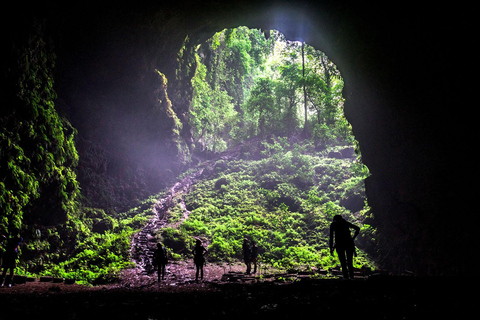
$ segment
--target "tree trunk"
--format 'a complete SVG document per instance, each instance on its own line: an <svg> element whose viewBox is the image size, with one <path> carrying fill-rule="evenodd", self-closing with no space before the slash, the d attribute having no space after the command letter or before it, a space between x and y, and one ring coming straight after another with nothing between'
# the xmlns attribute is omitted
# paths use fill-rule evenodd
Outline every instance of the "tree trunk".
<svg viewBox="0 0 480 320"><path fill-rule="evenodd" d="M304 123L304 128L303 133L305 137L308 135L308 123L307 104L307 96L305 78L305 61L304 42L302 42L302 71L303 83L304 103L304 114L305 118Z"/></svg>

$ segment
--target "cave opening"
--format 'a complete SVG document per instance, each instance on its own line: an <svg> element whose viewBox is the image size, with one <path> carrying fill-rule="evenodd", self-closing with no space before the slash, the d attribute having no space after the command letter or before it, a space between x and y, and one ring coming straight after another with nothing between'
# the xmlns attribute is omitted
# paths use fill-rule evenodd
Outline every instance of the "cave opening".
<svg viewBox="0 0 480 320"><path fill-rule="evenodd" d="M241 242L244 237L257 242L262 249L265 264L283 268L303 268L317 266L323 269L334 267L337 263L328 252L328 226L336 214L362 227L362 235L358 238L359 256L355 264L357 268L374 266L373 253L375 229L367 223L372 215L366 196L364 181L369 174L368 168L362 163L358 144L343 111L344 99L342 95L344 82L339 70L327 55L302 41L290 41L278 30L268 31L241 26L222 30L201 41L186 37L178 55L174 81L169 90L172 94L173 110L188 110L182 129L189 128L192 158L217 159L213 167L207 170L185 198L172 211L172 224L159 231L159 238L166 243L175 246L178 254L188 246L189 239L200 238L207 244L212 258L225 261L241 255ZM187 219L183 220L185 207L188 211ZM185 96L191 97L190 101L185 101Z"/></svg>
<svg viewBox="0 0 480 320"><path fill-rule="evenodd" d="M464 50L442 50L447 23L436 19L442 15L419 15L414 19L407 19L412 9L394 10L372 9L362 4L355 6L313 4L301 14L294 10L272 10L269 4L232 2L226 6L198 4L195 8L180 5L176 8L160 5L138 10L117 5L101 12L81 5L74 10L55 6L34 15L46 16L50 28L46 29L45 40L54 33L56 60L40 38L29 41L25 51L36 58L38 69L22 69L29 64L20 64L7 72L5 97L15 102L2 109L2 120L13 126L2 126L2 139L16 150L2 149L2 161L6 163L11 159L5 174L15 173L11 164L36 174L34 166L24 159L49 160L54 150L62 160L63 148L47 149L35 139L57 141L40 133L63 130L68 137L69 157L65 171L54 170L58 179L68 182L69 189L41 187L28 182L27 191L12 197L21 181L2 176L2 207L6 208L7 220L20 225L23 213L34 212L39 226L32 226L25 220L25 229L34 230L29 237L33 248L52 242L52 254L33 252L37 261L47 261L51 265L65 262L67 245L56 241L61 231L49 231L50 237L37 238L51 227L42 225L52 207L45 200L63 196L60 218L73 217L72 225L86 225L76 229L83 238L97 239L128 223L120 223L131 203L169 184L183 167L184 159L176 158L183 142L208 156L230 147L239 148L244 159L257 157L265 162L267 156L283 166L306 158L299 148L291 150L291 141L274 137L259 146L241 144L242 137L231 133L256 134L279 129L264 120L236 122L214 134L191 122L190 108L194 92L192 88L177 86L182 83L182 70L176 75L176 63L185 60L177 55L186 34L190 34L199 41L192 49L224 27L247 25L268 30L278 28L290 39L302 39L327 53L341 69L344 80L345 113L362 147L363 160L373 172L367 182L369 202L374 210L379 253L382 257L382 267L400 273L410 269L416 274L462 274L470 271L472 256L469 252L473 225L452 217L452 212L468 212L470 204L463 188L451 188L463 185L470 175L461 172L465 167L464 157L458 157L462 150L444 152L445 146L461 145L455 142L473 136L464 124L464 120L452 113L438 114L440 108L467 102L469 94L461 96L457 93L473 86L454 84L458 90L445 90L451 82L442 66L453 57L464 66L469 64L464 52L475 52L464 23L448 30L450 40ZM296 215L306 201L298 201L290 186L312 183L299 174L286 181L272 170L262 176L259 195L271 208L278 209L277 222L282 225L283 212ZM44 125L28 118L31 114L9 112L17 103L18 93L11 80L25 75L35 81L47 80L33 90L24 91L36 99L26 97L22 103L25 110L42 110L31 103L38 102L36 95L49 98L47 112L54 115L53 106L71 122L45 117L49 122ZM227 175L211 180L210 188L231 201L236 200L228 192L229 187L239 185L231 174L238 170L221 161L205 174L226 169ZM163 70L169 81L169 96L173 103L165 113L157 107L157 100L167 101L166 89L157 90L158 79L151 75L153 70ZM321 192L309 190L306 200L319 204L335 192ZM24 41L22 33L4 27L7 43L19 44ZM247 234L265 222L259 217L251 214L245 221ZM26 12L35 9L10 10L22 19L9 19L20 25L32 19ZM21 125L31 125L39 134L27 134L19 140L15 130ZM312 169L319 176L336 168L318 162ZM93 209L76 207L75 196L81 192ZM193 216L187 231L198 231L205 222ZM85 268L82 261L61 265L65 272ZM14 49L11 57L3 62L6 67L23 60ZM27 207L27 201L43 190L40 205ZM301 138L304 121L299 107L296 130ZM323 205L322 212L338 211L336 200ZM430 81L406 71L427 69ZM221 238L213 237L217 247L230 248ZM467 79L470 68L453 68ZM298 250L298 245L291 251L306 256L313 250ZM332 150L330 162L334 163L341 150ZM77 176L73 164L78 162L74 141L80 157ZM238 114L246 109L230 101ZM38 179L47 186L49 178L39 174ZM193 201L185 201L192 212L197 209ZM76 250L82 254L91 248L86 245ZM119 256L128 260L128 254L115 249ZM311 23L315 27L303 28L299 22ZM53 77L58 97L50 89ZM20 157L15 154L21 147L26 153ZM35 70L42 70L42 77L36 77ZM275 241L278 235L273 232L268 235ZM345 188L358 179L344 182ZM54 59L58 72L52 73ZM316 118L307 113L308 119L313 122ZM463 231L460 244L458 230ZM22 258L28 258L26 247ZM298 2L291 7L301 8Z"/></svg>

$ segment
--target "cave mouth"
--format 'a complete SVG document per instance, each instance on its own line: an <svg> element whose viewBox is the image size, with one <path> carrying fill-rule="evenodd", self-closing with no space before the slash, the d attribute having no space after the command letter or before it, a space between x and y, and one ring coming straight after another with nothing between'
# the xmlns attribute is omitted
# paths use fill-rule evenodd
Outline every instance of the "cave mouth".
<svg viewBox="0 0 480 320"><path fill-rule="evenodd" d="M334 215L340 214L350 221L362 226L362 234L357 241L361 250L358 267L374 264L368 251L373 247L373 228L364 222L371 214L365 193L364 179L368 176L368 168L363 165L357 143L343 110L345 100L342 95L344 82L339 70L326 54L301 41L290 41L278 30L264 31L241 26L220 31L205 40L196 42L187 37L178 55L178 67L175 73L178 86L185 88L179 78L191 83L192 91L187 120L192 134L192 145L195 152L212 155L226 152L237 147L240 155L232 161L221 159L204 175L210 182L200 181L188 197L186 205L190 213L179 229L189 237L200 237L208 243L212 257L227 259L240 250L241 237L256 239L266 249L267 261L282 260L285 265L292 262L331 267L334 263L328 251L328 227ZM296 229L279 230L267 219L280 222L286 214ZM176 240L166 231L160 235L167 242ZM275 241L267 242L273 234L280 234ZM257 204L249 204L249 199L256 199ZM287 251L285 243L294 248ZM250 196L240 201L246 193ZM210 236L204 237L207 229Z"/></svg>

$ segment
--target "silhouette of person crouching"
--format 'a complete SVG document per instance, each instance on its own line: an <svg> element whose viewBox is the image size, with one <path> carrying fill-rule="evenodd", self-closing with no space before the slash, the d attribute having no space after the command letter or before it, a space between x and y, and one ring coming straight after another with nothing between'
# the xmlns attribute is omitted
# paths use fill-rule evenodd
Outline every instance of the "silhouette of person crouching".
<svg viewBox="0 0 480 320"><path fill-rule="evenodd" d="M154 250L153 263L152 263L157 269L158 281L159 283L161 279L164 280L165 278L165 273L166 265L168 262L168 258L166 250L165 246L164 248L161 243L157 243L157 247L155 251Z"/></svg>
<svg viewBox="0 0 480 320"><path fill-rule="evenodd" d="M198 282L199 273L201 273L201 280L203 280L203 267L205 263L205 259L204 255L208 252L202 245L201 241L197 239L196 244L192 252L194 256L194 261L196 268L196 280L194 281Z"/></svg>
<svg viewBox="0 0 480 320"><path fill-rule="evenodd" d="M330 252L333 256L333 250L336 250L340 261L343 274L345 279L354 279L353 257L355 253L355 247L354 240L359 233L360 228L347 221L340 215L335 215L332 222L330 226L330 237L329 242ZM352 238L350 229L354 229L355 231L353 238ZM335 243L334 245L333 239L335 239Z"/></svg>

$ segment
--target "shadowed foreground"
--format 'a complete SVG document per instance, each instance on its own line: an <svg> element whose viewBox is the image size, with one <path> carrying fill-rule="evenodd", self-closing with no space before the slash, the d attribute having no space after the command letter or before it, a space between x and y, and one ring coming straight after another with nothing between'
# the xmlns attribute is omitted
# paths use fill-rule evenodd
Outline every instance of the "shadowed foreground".
<svg viewBox="0 0 480 320"><path fill-rule="evenodd" d="M267 284L211 283L189 284L177 287L156 285L140 289L132 289L108 287L87 288L75 285L56 285L50 283L48 287L36 288L28 284L0 290L1 319L179 319L272 319L276 318L287 319L318 318L327 319L352 317L364 319L459 319L471 312L473 296L467 292L466 279L449 278L379 277L366 280L311 280L307 279L291 284Z"/></svg>

